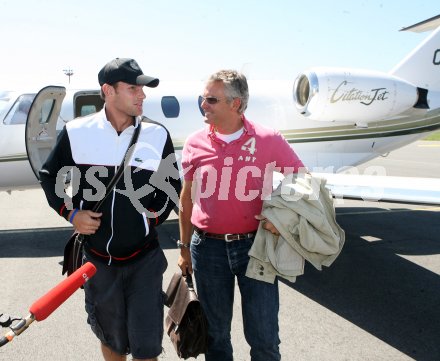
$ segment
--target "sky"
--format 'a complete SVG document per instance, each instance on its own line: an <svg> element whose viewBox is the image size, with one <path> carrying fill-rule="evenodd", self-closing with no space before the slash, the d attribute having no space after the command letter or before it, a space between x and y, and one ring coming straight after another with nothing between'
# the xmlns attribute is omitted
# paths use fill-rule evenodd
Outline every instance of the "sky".
<svg viewBox="0 0 440 361"><path fill-rule="evenodd" d="M400 29L440 14L439 1L363 0L318 0L308 1L286 0L123 0L77 0L71 1L49 0L0 0L0 35L2 40L0 62L0 89L11 89L26 86L57 84L68 86L69 77L65 73L65 69L74 71L69 83L71 87L97 86L97 73L104 64L116 57L128 57L136 59L144 73L170 81L204 80L212 73L222 68L232 68L242 71L251 79L294 79L299 72L314 66L336 66L369 69L387 72L429 34L425 33L399 32Z"/></svg>

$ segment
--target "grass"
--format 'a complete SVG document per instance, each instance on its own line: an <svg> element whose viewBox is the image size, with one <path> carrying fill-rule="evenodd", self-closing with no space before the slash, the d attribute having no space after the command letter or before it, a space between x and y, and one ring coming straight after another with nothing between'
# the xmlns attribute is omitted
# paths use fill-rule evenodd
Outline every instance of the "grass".
<svg viewBox="0 0 440 361"><path fill-rule="evenodd" d="M440 131L438 131L433 133L432 133L426 137L424 138L423 139L423 140L436 141L440 141Z"/></svg>

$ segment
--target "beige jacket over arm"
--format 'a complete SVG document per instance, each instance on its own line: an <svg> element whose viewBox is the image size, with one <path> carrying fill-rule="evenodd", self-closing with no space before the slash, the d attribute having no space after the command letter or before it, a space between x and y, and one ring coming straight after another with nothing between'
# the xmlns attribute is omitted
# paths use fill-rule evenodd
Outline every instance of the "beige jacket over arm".
<svg viewBox="0 0 440 361"><path fill-rule="evenodd" d="M270 200L264 200L262 214L280 231L280 236L276 237L271 233L263 229L261 223L258 230L252 247L249 253L250 259L246 274L249 277L268 282L273 283L277 275L293 282L297 279L295 277L304 273L304 260L308 261L320 271L323 266L330 266L342 250L345 240L345 233L337 223L331 194L325 186L325 179L315 178L308 174L295 175L294 174L284 180L272 194Z"/></svg>

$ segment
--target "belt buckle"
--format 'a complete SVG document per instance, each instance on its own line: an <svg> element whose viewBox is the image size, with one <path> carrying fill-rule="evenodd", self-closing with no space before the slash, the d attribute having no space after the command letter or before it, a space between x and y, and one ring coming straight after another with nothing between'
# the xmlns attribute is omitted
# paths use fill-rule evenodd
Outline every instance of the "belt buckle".
<svg viewBox="0 0 440 361"><path fill-rule="evenodd" d="M228 239L228 236L233 236L233 234L225 234L224 237L225 241L227 242L231 242L234 240L232 239Z"/></svg>

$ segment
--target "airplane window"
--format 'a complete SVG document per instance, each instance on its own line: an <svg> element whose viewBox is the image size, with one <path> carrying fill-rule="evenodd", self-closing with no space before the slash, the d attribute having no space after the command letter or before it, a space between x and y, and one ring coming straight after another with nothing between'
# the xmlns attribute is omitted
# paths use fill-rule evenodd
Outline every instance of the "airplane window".
<svg viewBox="0 0 440 361"><path fill-rule="evenodd" d="M202 102L203 101L201 96L199 96L198 99L198 103L199 109L203 117L205 115L204 111L201 106Z"/></svg>
<svg viewBox="0 0 440 361"><path fill-rule="evenodd" d="M41 111L41 113L39 119L39 123L42 124L48 123L49 120L55 104L56 103L54 99L45 99Z"/></svg>
<svg viewBox="0 0 440 361"><path fill-rule="evenodd" d="M92 105L85 105L81 107L80 116L85 116L97 112L96 106Z"/></svg>
<svg viewBox="0 0 440 361"><path fill-rule="evenodd" d="M74 107L74 117L85 116L99 111L103 108L104 104L104 100L100 96L99 92L88 92L86 93L83 92L75 94L74 101L75 106Z"/></svg>
<svg viewBox="0 0 440 361"><path fill-rule="evenodd" d="M164 114L166 118L176 118L179 116L180 110L180 106L178 101L176 97L174 96L164 96L161 101L161 105L163 113Z"/></svg>
<svg viewBox="0 0 440 361"><path fill-rule="evenodd" d="M34 98L35 98L35 94L24 94L19 97L12 107L4 121L5 124L25 124L30 108Z"/></svg>

